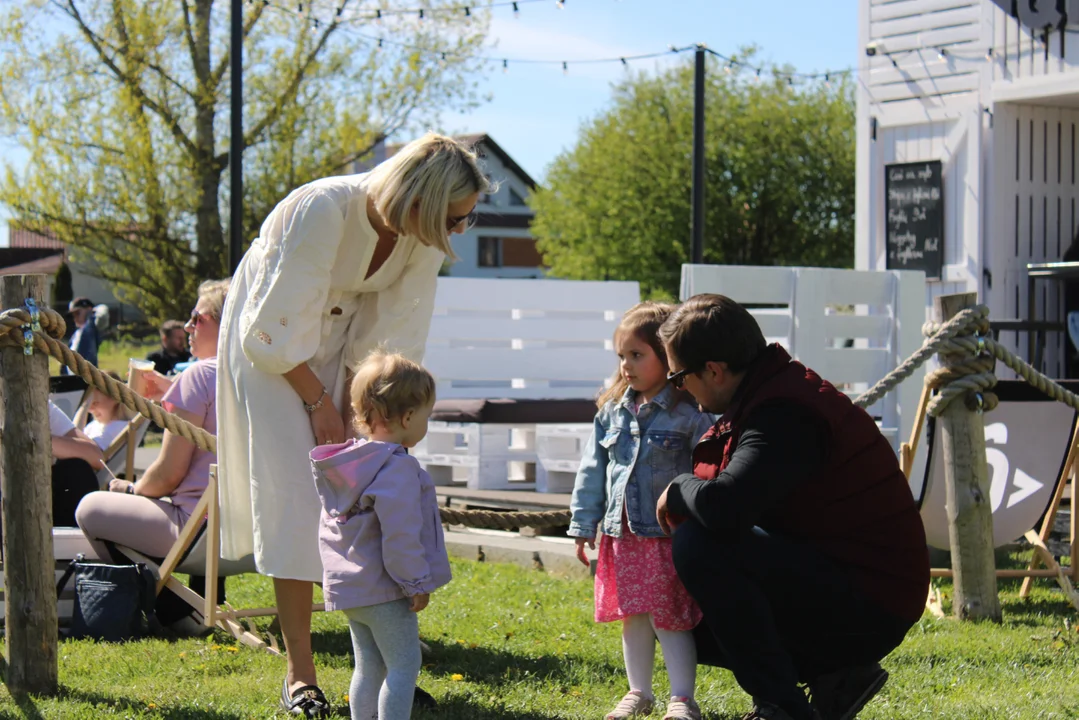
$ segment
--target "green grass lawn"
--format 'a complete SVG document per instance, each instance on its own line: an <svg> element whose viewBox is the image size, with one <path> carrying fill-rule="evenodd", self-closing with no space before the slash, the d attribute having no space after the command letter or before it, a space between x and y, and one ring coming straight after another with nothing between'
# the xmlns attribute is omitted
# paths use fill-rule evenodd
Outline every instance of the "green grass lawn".
<svg viewBox="0 0 1079 720"><path fill-rule="evenodd" d="M421 617L421 634L434 651L426 661L419 683L441 702L439 709L413 714L419 720L601 718L625 690L618 625L592 623L591 583L501 564L454 561L454 582L437 593ZM926 616L885 664L892 677L882 692L859 716L865 720L892 718L1079 718L1079 618L1054 587L1041 580L1029 601L1018 600L1018 582L1003 582L1004 625L960 623ZM221 633L211 639L177 641L151 640L115 645L81 641L60 643L60 697L15 700L0 686L0 718L167 718L199 720L287 717L275 708L285 667L282 659L241 646ZM314 642L322 687L341 706L353 665L346 622L340 613L321 613L314 621ZM697 695L708 719L739 718L751 703L726 671L702 668ZM240 607L272 604L272 588L266 578L247 576L229 580L230 600ZM665 691L666 676L657 670L656 693Z"/></svg>

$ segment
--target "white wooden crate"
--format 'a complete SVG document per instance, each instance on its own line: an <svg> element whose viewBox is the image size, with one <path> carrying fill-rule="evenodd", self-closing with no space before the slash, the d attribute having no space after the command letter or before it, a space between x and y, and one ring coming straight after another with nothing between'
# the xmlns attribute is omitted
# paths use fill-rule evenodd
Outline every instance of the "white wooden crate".
<svg viewBox="0 0 1079 720"><path fill-rule="evenodd" d="M546 493L572 493L576 475L592 431L592 424L581 423L579 424L541 424L536 426L536 445L538 461L536 471L536 491Z"/></svg>
<svg viewBox="0 0 1079 720"><path fill-rule="evenodd" d="M535 488L536 471L535 426L488 423L462 423L433 421L429 423L428 435L410 451L430 474L437 485L464 485L471 489L496 490Z"/></svg>

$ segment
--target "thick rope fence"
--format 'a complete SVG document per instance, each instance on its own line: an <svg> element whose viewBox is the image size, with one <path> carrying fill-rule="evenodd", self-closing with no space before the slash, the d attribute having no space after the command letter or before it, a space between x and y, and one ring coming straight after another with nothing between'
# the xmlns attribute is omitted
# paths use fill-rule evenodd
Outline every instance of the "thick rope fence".
<svg viewBox="0 0 1079 720"><path fill-rule="evenodd" d="M880 381L854 401L860 408L870 407L907 379L934 355L941 354L942 366L927 377L925 383L937 392L927 406L928 415L939 416L950 403L961 396L971 410L989 411L996 407L997 400L991 389L996 385L995 364L999 360L1030 384L1053 399L1079 410L1079 397L1041 373L989 336L988 306L980 305L962 311L945 324L925 323L922 333L928 338L921 348ZM110 377L59 341L67 329L62 316L52 309L31 307L6 310L0 313L0 346L14 346L47 354L68 368L91 386L169 431L190 441L199 448L216 454L217 444L215 436L171 413L135 392L125 384ZM505 529L561 527L569 524L570 511L516 512L454 509L442 506L440 512L443 522L470 527Z"/></svg>

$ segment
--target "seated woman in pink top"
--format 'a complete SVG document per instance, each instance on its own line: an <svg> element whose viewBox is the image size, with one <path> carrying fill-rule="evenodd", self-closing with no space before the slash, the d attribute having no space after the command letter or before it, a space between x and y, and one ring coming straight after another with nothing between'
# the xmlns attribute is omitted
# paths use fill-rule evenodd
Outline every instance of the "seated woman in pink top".
<svg viewBox="0 0 1079 720"><path fill-rule="evenodd" d="M208 485L210 465L216 462L215 454L200 449L184 438L166 431L159 456L136 482L113 479L107 491L94 492L82 499L75 513L77 522L101 560L114 561L105 542L124 545L153 558L163 558L172 547ZM191 337L191 351L199 361L177 377L160 402L166 410L216 435L216 361L220 320L229 280L204 282L199 289L199 299L185 328ZM181 635L208 634L188 605L166 589L159 596L155 610L159 621ZM191 588L202 595L205 590L205 578L191 576ZM223 578L219 580L218 597L224 599Z"/></svg>

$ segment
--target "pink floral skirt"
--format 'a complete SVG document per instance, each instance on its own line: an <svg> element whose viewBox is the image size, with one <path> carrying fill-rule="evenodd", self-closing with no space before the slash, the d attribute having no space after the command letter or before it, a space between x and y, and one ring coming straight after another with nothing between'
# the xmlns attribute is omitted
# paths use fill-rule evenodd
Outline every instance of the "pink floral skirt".
<svg viewBox="0 0 1079 720"><path fill-rule="evenodd" d="M595 621L600 622L612 622L637 614L652 614L656 628L671 631L684 631L693 629L701 620L702 613L677 576L673 563L670 538L641 538L626 531L620 539L604 535L600 536L595 583Z"/></svg>

